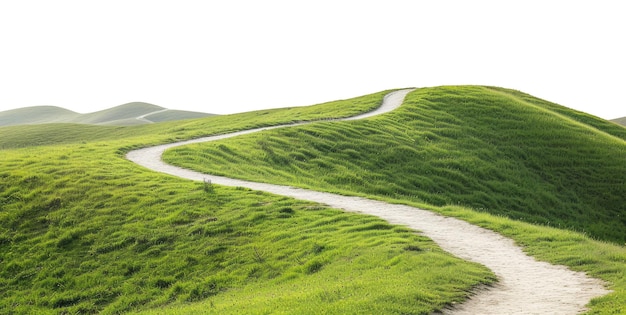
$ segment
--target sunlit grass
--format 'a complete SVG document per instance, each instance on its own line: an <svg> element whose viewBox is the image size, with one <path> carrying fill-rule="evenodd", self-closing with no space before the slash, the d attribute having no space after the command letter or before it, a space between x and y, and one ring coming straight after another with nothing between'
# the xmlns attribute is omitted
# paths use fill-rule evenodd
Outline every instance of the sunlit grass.
<svg viewBox="0 0 626 315"><path fill-rule="evenodd" d="M465 298L473 286L494 281L493 275L482 267L448 256L427 238L372 217L345 213L309 203L247 190L191 182L141 169L122 157L127 150L154 144L288 122L348 116L377 107L386 91L359 98L307 107L265 111L135 127L83 127L64 125L0 128L0 254L0 308L17 314L100 313L108 314L130 312L196 314L327 313L428 313ZM311 126L282 129L211 144L179 148L176 160L197 168L203 166L220 173L419 205L484 226L514 238L525 250L540 259L569 266L605 280L614 293L591 302L591 314L626 313L626 254L622 244L615 244L623 225L624 131L587 115L571 111L514 91L480 87L451 87L419 90L410 94L406 105L392 113L365 121L317 123ZM528 224L511 218L553 226L549 227ZM560 115L533 109L536 105ZM611 239L614 243L596 241L591 238ZM555 228L585 230L585 234ZM208 157L220 163L215 170Z"/></svg>
<svg viewBox="0 0 626 315"><path fill-rule="evenodd" d="M320 119L325 110L330 117L347 115L377 107L385 93L378 93L370 96L307 108L287 109L218 117L181 123L119 128L60 125L1 128L0 177L0 310L15 314L83 314L93 313L114 314L152 309L174 313L203 312L207 302L221 313L257 312L256 308L286 313L301 309L303 313L395 312L428 313L465 298L474 286L495 281L493 274L481 266L463 261L441 251L432 241L405 228L391 225L377 218L328 209L320 205L235 187L231 188L200 182L192 182L148 171L124 159L124 153L131 148L185 138L301 119ZM21 132L30 132L27 137L19 137Z"/></svg>
<svg viewBox="0 0 626 315"><path fill-rule="evenodd" d="M626 254L623 246L626 235L626 133L622 127L510 90L482 87L445 87L417 90L409 95L403 107L389 114L364 121L319 123L312 125L270 131L211 143L186 146L166 152L165 159L169 162L206 172L252 180L284 184L413 204L456 216L508 235L538 258L571 267L607 281L614 293L593 301L590 312L600 314L626 312Z"/></svg>
<svg viewBox="0 0 626 315"><path fill-rule="evenodd" d="M263 110L248 112L239 114L216 116L204 119L196 119L128 127L99 126L71 124L49 124L41 125L0 127L0 149L5 149L36 146L112 140L114 144L119 143L121 139L134 138L129 145L134 146L145 146L157 143L168 142L217 134L221 134L246 129L283 124L293 122L346 117L373 110L381 104L383 97L390 91L384 91L378 93L350 99L331 102L310 106Z"/></svg>
<svg viewBox="0 0 626 315"><path fill-rule="evenodd" d="M460 207L450 206L432 210L434 210L446 215L461 218L471 223L491 229L515 240L526 252L540 260L555 264L568 266L571 270L582 271L595 278L604 280L613 292L602 297L592 300L589 306L588 314L622 314L626 312L626 246L594 240L587 236L580 233L550 227L534 225L501 217L473 211Z"/></svg>
<svg viewBox="0 0 626 315"><path fill-rule="evenodd" d="M517 95L482 87L447 87L418 90L409 94L405 106L391 113L363 121L325 122L285 129L274 130L216 142L177 148L166 152L164 159L169 162L209 173L351 194L401 198L439 206L458 205L529 222L565 228L587 233L591 236L620 243L626 242L626 145L624 128L596 119L592 126L584 123L592 118L558 107L558 113L553 112L555 105L536 99L527 100Z"/></svg>

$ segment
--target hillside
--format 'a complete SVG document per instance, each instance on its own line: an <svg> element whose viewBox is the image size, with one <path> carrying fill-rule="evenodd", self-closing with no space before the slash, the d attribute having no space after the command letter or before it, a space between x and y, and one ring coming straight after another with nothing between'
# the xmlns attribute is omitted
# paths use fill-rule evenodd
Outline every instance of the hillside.
<svg viewBox="0 0 626 315"><path fill-rule="evenodd" d="M187 314L297 311L302 314L392 313L427 314L465 300L474 287L495 282L495 275L483 267L446 254L434 242L412 231L369 216L350 214L320 205L236 187L222 187L206 182L196 183L140 168L123 157L131 149L179 140L298 121L321 120L313 126L263 132L260 142L245 135L240 148L225 141L217 145L218 155L211 158L224 161L243 156L267 179L286 177L284 171L269 171L262 166L282 167L292 165L302 186L314 181L326 185L323 189L362 193L360 188L342 185L367 173L351 174L349 161L363 163L374 157L369 146L373 145L380 155L374 162L388 175L396 173L390 166L397 165L405 175L387 178L370 177L379 190L373 194L408 204L421 199L394 193L416 174L392 149L398 139L443 155L459 154L449 143L442 147L427 147L448 137L428 130L420 137L411 138L429 123L456 125L436 118L416 125L407 124L419 114L429 116L425 108L415 108L426 94L433 98L448 96L449 88L417 90L401 110L367 121L327 122L323 119L350 116L377 108L387 91L313 106L268 110L191 120L120 127L93 125L59 124L0 127L0 309L15 314L103 313L114 314L148 311ZM618 313L621 305L626 305L625 280L626 252L623 247L597 242L576 233L538 227L456 206L439 208L429 205L436 211L465 218L510 236L536 256L606 279L616 293L591 304L592 311ZM315 181L298 172L293 161L307 159L312 167L326 169ZM477 100L489 95L490 88L467 87L456 90L457 97L463 98L475 91ZM500 184L515 180L509 172L493 172ZM597 127L615 135L620 132L598 122ZM618 174L613 168L588 175ZM256 154L259 146L262 155L247 157L246 151ZM199 155L194 163L201 163L206 156ZM595 124L593 117L578 117ZM406 153L407 145L396 149ZM197 154L196 148L190 147L190 154ZM489 198L481 193L474 199ZM615 139L605 142L613 147ZM230 167L245 168L241 163ZM361 180L364 189L371 189Z"/></svg>
<svg viewBox="0 0 626 315"><path fill-rule="evenodd" d="M107 139L114 139L123 135L124 131L118 127L110 127L81 124L55 123L47 123L43 124L6 126L8 127L0 127L0 149L5 149L62 144L66 143L87 142L97 141Z"/></svg>
<svg viewBox="0 0 626 315"><path fill-rule="evenodd" d="M204 119L179 121L167 121L158 123L127 126L112 126L58 123L34 125L21 125L0 127L0 149L9 149L62 144L71 144L101 141L108 141L116 143L129 138L136 138L134 146L154 144L158 141L167 142L191 138L196 138L217 133L224 133L253 128L291 123L296 121L317 120L354 116L359 113L369 111L379 104L371 101L370 97L359 97L353 99L334 101L307 107L293 107L246 112L233 115L221 115L209 116ZM161 113L147 116L147 118L158 120ZM380 100L385 92L375 94ZM168 115L166 110L162 115Z"/></svg>
<svg viewBox="0 0 626 315"><path fill-rule="evenodd" d="M189 119L193 119L207 117L206 113L188 111L172 110L168 110L160 112L148 115L144 118L152 122L162 122L176 120Z"/></svg>
<svg viewBox="0 0 626 315"><path fill-rule="evenodd" d="M0 127L5 126L29 124L39 124L61 122L74 119L81 114L58 107L52 106L36 106L34 107L28 107L5 111L0 111Z"/></svg>
<svg viewBox="0 0 626 315"><path fill-rule="evenodd" d="M164 109L163 107L151 104L139 102L134 102L121 105L108 109L82 115L76 119L68 122L72 123L93 124L104 124L108 122L120 121L128 119L132 119L137 120L136 117Z"/></svg>
<svg viewBox="0 0 626 315"><path fill-rule="evenodd" d="M5 126L26 125L56 123L65 123L88 124L103 125L126 126L187 119L207 117L213 115L204 113L176 110L168 110L162 107L156 105L140 102L132 102L108 109L86 114L80 114L59 107L49 106L39 106L23 108L0 112L0 127ZM151 119L141 119L149 115Z"/></svg>
<svg viewBox="0 0 626 315"><path fill-rule="evenodd" d="M204 185L144 170L123 158L124 152L130 148L202 135L290 122L295 116L305 120L348 116L377 107L385 93L302 108L271 110L179 122L170 122L127 127L82 126L77 133L76 125L18 126L0 128L2 149L0 162L0 309L17 314L97 313L113 314L174 305L187 305L244 289L261 294L281 294L288 300L274 301L272 308L291 309L302 305L303 297L319 310L334 304L338 312L365 312L374 308L381 313L414 311L427 312L464 299L473 286L494 281L492 274L482 266L463 261L443 252L429 240L401 227L394 227L377 218L348 214L319 205L247 190ZM349 285L351 298L331 301ZM30 127L39 140L35 141L18 135L28 134ZM396 281L406 276L412 282L398 287ZM280 287L301 287L292 295ZM377 303L361 303L363 296L372 297ZM55 131L55 140L45 135ZM423 295L418 301L407 297Z"/></svg>
<svg viewBox="0 0 626 315"><path fill-rule="evenodd" d="M626 126L626 117L622 117L620 118L619 118L611 120L611 121L621 125Z"/></svg>
<svg viewBox="0 0 626 315"><path fill-rule="evenodd" d="M199 144L166 152L164 159L171 163L205 172L257 181L278 183L350 194L375 195L384 198L406 199L438 206L459 205L528 222L548 225L584 232L594 237L623 244L626 238L626 129L601 119L541 100L516 91L486 87L440 87L419 90L410 94L403 107L387 115L366 121L336 122L278 130L226 140L219 143Z"/></svg>

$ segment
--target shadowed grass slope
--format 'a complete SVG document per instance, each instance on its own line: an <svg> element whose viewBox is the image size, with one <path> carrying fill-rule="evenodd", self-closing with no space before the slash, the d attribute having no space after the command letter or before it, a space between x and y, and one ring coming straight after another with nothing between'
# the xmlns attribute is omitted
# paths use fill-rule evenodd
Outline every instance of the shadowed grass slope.
<svg viewBox="0 0 626 315"><path fill-rule="evenodd" d="M237 188L215 187L208 183L196 183L144 170L124 159L123 155L129 148L196 136L204 132L215 133L289 121L298 110L300 119L320 119L319 109L327 109L328 117L350 115L368 110L380 104L384 92L369 96L299 109L287 109L211 118L176 124L116 128L52 125L47 130L34 126L33 138L2 137L3 147L21 147L0 150L0 310L15 314L87 314L92 313L115 314L169 306L171 312L186 313L180 309L208 299L212 302L229 301L221 313L253 312L241 300L264 304L261 309L284 312L306 308L308 313L365 313L369 312L423 314L464 299L473 286L494 281L493 275L483 267L462 261L443 252L431 241L404 228L391 225L377 218L346 213L314 204ZM28 128L7 127L0 130L5 135L28 132ZM58 133L52 140L46 133Z"/></svg>
<svg viewBox="0 0 626 315"><path fill-rule="evenodd" d="M253 180L286 184L345 193L404 199L438 206L459 205L490 213L530 222L582 231L594 237L624 244L626 238L626 128L514 91L496 88L463 86L420 89L409 94L403 107L391 113L363 121L331 122L269 131L217 142L183 147L167 151L164 157L168 162L206 172Z"/></svg>

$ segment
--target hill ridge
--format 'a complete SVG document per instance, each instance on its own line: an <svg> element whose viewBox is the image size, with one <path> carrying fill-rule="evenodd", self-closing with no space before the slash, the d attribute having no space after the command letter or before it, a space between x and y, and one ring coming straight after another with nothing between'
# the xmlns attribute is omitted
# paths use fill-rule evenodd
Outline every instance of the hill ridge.
<svg viewBox="0 0 626 315"><path fill-rule="evenodd" d="M297 126L309 123L297 123L264 128L258 128L216 136L178 142L141 149L128 152L126 156L131 161L155 171L197 181L208 181L222 185L248 188L324 204L347 211L375 215L395 224L405 225L422 233L435 241L445 250L455 255L488 266L506 285L498 285L491 289L478 292L468 303L456 306L450 314L502 314L523 313L529 305L533 305L534 309L545 313L564 314L583 311L584 307L591 299L608 293L600 281L587 277L583 272L574 272L561 266L556 266L534 260L526 254L510 240L494 232L455 218L443 217L432 212L404 205L393 204L360 197L353 197L292 187L236 179L211 175L167 164L161 157L165 150L188 144L208 142L273 129ZM388 93L383 103L382 110L354 117L334 120L344 121L370 117L391 111L401 106L406 94L416 89L406 89ZM553 298L549 299L542 298L549 294Z"/></svg>
<svg viewBox="0 0 626 315"><path fill-rule="evenodd" d="M164 115L161 120L156 122L207 117L215 115L213 114L180 110L172 110L156 105L144 102L129 102L109 108L87 113L79 113L57 106L38 106L26 107L0 112L0 127L5 126L28 125L55 123L72 123L81 124L104 125L124 126L140 124L154 123L155 121L139 118L168 111L170 115Z"/></svg>
<svg viewBox="0 0 626 315"><path fill-rule="evenodd" d="M580 127L594 131L603 134L608 137L621 142L625 142L626 140L618 137L598 128L582 122L557 112L548 108L543 107L532 103L522 99L516 98L515 96L501 90L496 90L490 89L490 91L503 95L514 101L516 101L526 105L534 108L540 111L545 112L558 117L564 120Z"/></svg>
<svg viewBox="0 0 626 315"><path fill-rule="evenodd" d="M313 124L270 130L208 144L195 144L167 151L162 159L185 167L257 181L277 183L416 206L491 229L510 238L533 257L602 279L613 292L588 304L590 313L622 313L626 304L626 250L623 246L626 180L625 146L572 124L476 86L421 88L408 94L401 108L366 120L343 122L326 120L367 112L379 106L388 91L310 106L267 110L178 122L125 127L67 124L26 125L0 128L0 298L0 308L17 314L44 313L207 313L226 314L288 312L293 313L430 313L443 311L466 300L477 301L472 293L496 283L498 276L481 265L447 253L430 239L407 227L394 225L372 216L347 213L319 204L246 189L212 184L212 174L193 182L139 167L123 157L132 150L153 145L293 122L319 121ZM621 137L623 128L600 120L512 90L516 96ZM581 226L564 222L561 218L579 220ZM164 119L166 112L148 117L152 120ZM532 304L521 314L533 313Z"/></svg>

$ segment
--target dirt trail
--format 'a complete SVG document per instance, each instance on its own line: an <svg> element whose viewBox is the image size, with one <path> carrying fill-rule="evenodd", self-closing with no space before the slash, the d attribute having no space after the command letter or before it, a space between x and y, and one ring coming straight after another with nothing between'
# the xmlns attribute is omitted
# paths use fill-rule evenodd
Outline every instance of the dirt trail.
<svg viewBox="0 0 626 315"><path fill-rule="evenodd" d="M450 314L575 314L585 310L585 306L591 299L609 293L599 280L587 277L584 273L572 271L563 266L557 266L538 261L527 255L511 240L491 231L470 224L458 219L446 217L417 208L371 200L365 198L344 196L278 185L251 182L204 174L170 165L161 161L161 155L167 148L193 143L212 141L264 130L286 127L280 126L242 131L226 135L202 138L132 151L127 154L127 159L150 169L188 179L200 181L210 179L214 184L243 187L325 204L331 207L350 211L378 216L392 223L406 226L419 231L436 242L441 248L459 257L485 265L498 276L499 282L493 287L478 291L470 300L443 313ZM382 106L375 111L347 119L360 119L391 111L401 105L406 95L411 89L391 92L386 96Z"/></svg>

